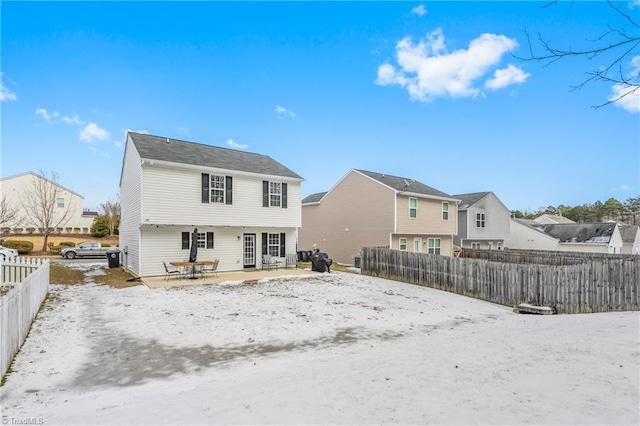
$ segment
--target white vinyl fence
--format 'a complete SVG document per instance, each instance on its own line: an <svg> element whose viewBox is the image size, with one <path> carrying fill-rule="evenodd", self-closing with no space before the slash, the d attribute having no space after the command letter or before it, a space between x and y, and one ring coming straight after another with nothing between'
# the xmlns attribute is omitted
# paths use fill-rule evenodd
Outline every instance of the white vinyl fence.
<svg viewBox="0 0 640 426"><path fill-rule="evenodd" d="M48 292L50 279L49 270L49 261L43 259L17 258L11 261L1 262L0 267L0 290L9 290L0 299L0 366L1 372L0 377L4 377L13 359L26 339L29 329L39 310Z"/></svg>

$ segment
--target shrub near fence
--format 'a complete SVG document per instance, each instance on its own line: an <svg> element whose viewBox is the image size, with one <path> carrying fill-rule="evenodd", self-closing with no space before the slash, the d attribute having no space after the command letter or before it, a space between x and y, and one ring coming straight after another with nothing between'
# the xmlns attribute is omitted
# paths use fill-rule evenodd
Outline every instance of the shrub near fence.
<svg viewBox="0 0 640 426"><path fill-rule="evenodd" d="M575 264L558 266L529 263L509 263L478 259L448 257L400 251L383 248L362 248L361 273L425 286L468 296L512 307L521 303L554 307L558 313L581 313L640 310L639 298L640 276L640 257L635 256L587 261Z"/></svg>
<svg viewBox="0 0 640 426"><path fill-rule="evenodd" d="M49 261L31 259L27 261L19 259L14 262L6 262L1 265L2 272L0 276L14 278L18 276L22 276L23 272L16 272L16 270L24 271L28 269L29 273L11 288L8 293L0 297L0 377L4 377L14 357L27 337L30 327L38 311L48 292L49 284ZM0 284L5 285L9 282L3 280Z"/></svg>

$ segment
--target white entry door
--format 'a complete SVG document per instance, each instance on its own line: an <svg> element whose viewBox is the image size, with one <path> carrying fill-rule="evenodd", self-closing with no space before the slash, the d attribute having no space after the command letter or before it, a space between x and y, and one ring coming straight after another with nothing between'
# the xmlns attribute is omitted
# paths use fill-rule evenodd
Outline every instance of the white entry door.
<svg viewBox="0 0 640 426"><path fill-rule="evenodd" d="M422 238L414 238L413 243L414 241L414 247L413 251L417 253L421 253L422 243Z"/></svg>
<svg viewBox="0 0 640 426"><path fill-rule="evenodd" d="M245 268L254 268L256 265L256 234L244 234L243 255L243 264Z"/></svg>

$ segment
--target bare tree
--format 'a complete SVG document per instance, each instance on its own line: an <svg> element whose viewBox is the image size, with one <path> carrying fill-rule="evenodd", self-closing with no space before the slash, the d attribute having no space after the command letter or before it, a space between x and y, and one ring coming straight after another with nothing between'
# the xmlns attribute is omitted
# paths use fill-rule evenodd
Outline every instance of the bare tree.
<svg viewBox="0 0 640 426"><path fill-rule="evenodd" d="M115 234L115 229L119 224L120 220L121 208L118 195L115 201L113 201L110 199L100 205L98 210L101 216L105 217L108 223L109 227L109 235L112 236Z"/></svg>
<svg viewBox="0 0 640 426"><path fill-rule="evenodd" d="M609 104L618 102L629 96L640 95L640 62L638 58L640 45L640 23L624 10L622 5L617 5L608 0L607 2L617 22L615 26L610 26L594 39L588 40L590 44L586 47L578 48L570 47L556 47L538 32L536 41L542 45L542 53L536 53L529 31L525 28L524 32L527 38L529 49L529 55L525 57L515 57L525 61L533 61L546 63L546 65L573 57L582 57L590 60L607 55L605 66L596 66L594 70L586 72L587 78L575 86L571 86L571 90L577 90L594 81L606 82L612 84L614 92L607 102L592 107L599 108ZM558 4L558 0L547 3L543 8ZM631 66L632 70L626 73L623 66Z"/></svg>
<svg viewBox="0 0 640 426"><path fill-rule="evenodd" d="M59 184L59 179L58 174L54 171L49 172L41 169L38 178L33 179L32 187L24 192L21 197L21 201L27 220L42 230L44 237L42 251L47 251L48 237L53 229L63 226L71 219L74 208L72 201L68 196L65 200L63 188Z"/></svg>
<svg viewBox="0 0 640 426"><path fill-rule="evenodd" d="M17 225L22 222L22 216L19 207L17 206L8 199L6 194L2 194L2 198L0 201L0 236L4 236L5 228L9 228Z"/></svg>

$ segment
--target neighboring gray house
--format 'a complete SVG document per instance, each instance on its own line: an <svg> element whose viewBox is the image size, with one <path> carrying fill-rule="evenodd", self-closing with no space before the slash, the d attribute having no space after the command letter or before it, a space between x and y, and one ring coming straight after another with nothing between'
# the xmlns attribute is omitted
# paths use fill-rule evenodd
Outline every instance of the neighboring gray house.
<svg viewBox="0 0 640 426"><path fill-rule="evenodd" d="M501 249L510 234L510 211L493 192L477 192L479 193L461 194L451 196L462 201L458 204L458 231L454 239L454 244L464 248L491 249Z"/></svg>
<svg viewBox="0 0 640 426"><path fill-rule="evenodd" d="M622 252L625 254L640 254L640 226L634 225L619 224L619 226L623 242L623 247Z"/></svg>
<svg viewBox="0 0 640 426"><path fill-rule="evenodd" d="M540 224L536 222L519 219L512 219L511 234L510 238L505 244L507 248L516 249L549 250L619 254L623 252L623 240L617 223L584 223Z"/></svg>
<svg viewBox="0 0 640 426"><path fill-rule="evenodd" d="M125 250L124 257L125 266L136 276L160 275L164 273L163 262L180 261L189 258L190 234L197 228L198 260L219 260L219 272L261 267L262 254L269 254L282 260L286 254L296 254L297 231L301 224L301 177L268 156L128 131L120 181L121 199L120 247Z"/></svg>

